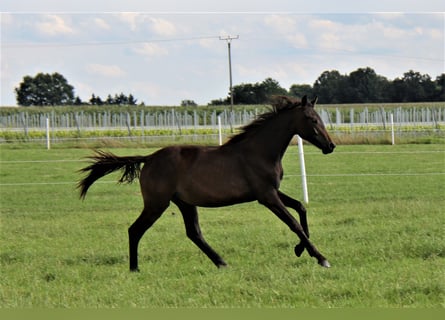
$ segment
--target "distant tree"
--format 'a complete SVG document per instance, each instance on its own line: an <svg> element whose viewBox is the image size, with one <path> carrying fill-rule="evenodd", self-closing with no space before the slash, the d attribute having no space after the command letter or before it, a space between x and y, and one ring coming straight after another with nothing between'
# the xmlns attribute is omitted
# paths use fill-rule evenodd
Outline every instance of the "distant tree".
<svg viewBox="0 0 445 320"><path fill-rule="evenodd" d="M430 101L434 100L435 85L430 76L426 74L423 75L418 72L411 70L403 74L403 78L397 78L393 81L392 88L392 102L411 102Z"/></svg>
<svg viewBox="0 0 445 320"><path fill-rule="evenodd" d="M90 104L93 105L97 105L97 99L94 93L93 93L90 99L89 100Z"/></svg>
<svg viewBox="0 0 445 320"><path fill-rule="evenodd" d="M219 98L221 99L217 99L211 100L208 104L208 105L215 106L225 105L230 104L230 101L226 98L227 99L223 99Z"/></svg>
<svg viewBox="0 0 445 320"><path fill-rule="evenodd" d="M287 90L281 87L278 81L271 78L266 78L260 85L260 90L264 95L264 101L262 102L267 102L267 100L271 97L275 95L285 95L287 94Z"/></svg>
<svg viewBox="0 0 445 320"><path fill-rule="evenodd" d="M312 97L313 95L313 89L311 85L307 84L294 84L290 87L289 92L289 94L292 96L299 98L301 98L305 95Z"/></svg>
<svg viewBox="0 0 445 320"><path fill-rule="evenodd" d="M197 106L197 103L195 101L191 100L182 100L180 105L183 107L192 106Z"/></svg>
<svg viewBox="0 0 445 320"><path fill-rule="evenodd" d="M108 94L107 98L104 102L104 104L109 105L114 105L115 103L115 99L110 95L112 94Z"/></svg>
<svg viewBox="0 0 445 320"><path fill-rule="evenodd" d="M122 93L118 94L115 94L114 97L110 94L109 93L105 101L101 101L103 100L98 96L97 97L93 94L89 101L91 105L104 105L102 104L111 105L136 105L137 103L137 99L131 94L128 96ZM144 105L143 101L142 103L141 101L140 105Z"/></svg>
<svg viewBox="0 0 445 320"><path fill-rule="evenodd" d="M379 102L388 101L390 95L384 90L387 86L388 80L381 76L377 75L375 71L371 68L367 67L368 68L360 68L350 73L347 77L347 81L345 81L346 87L344 88L345 92L343 103L360 103Z"/></svg>
<svg viewBox="0 0 445 320"><path fill-rule="evenodd" d="M74 101L74 87L68 83L66 79L59 73L48 74L42 73L38 73L35 77L27 76L24 77L18 88L15 88L17 103L22 106L38 106L71 105Z"/></svg>
<svg viewBox="0 0 445 320"><path fill-rule="evenodd" d="M235 104L262 104L267 103L272 96L277 95L287 95L287 90L281 87L278 81L271 78L266 78L263 82L259 83L251 84L243 84L237 85L233 87L234 101ZM230 99L226 98L226 104L230 103Z"/></svg>
<svg viewBox="0 0 445 320"><path fill-rule="evenodd" d="M435 89L434 100L437 101L445 101L445 73L440 74L442 75L436 77L435 84Z"/></svg>
<svg viewBox="0 0 445 320"><path fill-rule="evenodd" d="M324 71L315 82L313 87L314 95L317 95L319 98L319 103L341 103L344 101L345 91L345 82L348 77L341 75L336 69L331 71Z"/></svg>
<svg viewBox="0 0 445 320"><path fill-rule="evenodd" d="M80 98L81 97L77 96L76 97L73 103L73 104L77 106L82 105L84 104Z"/></svg>
<svg viewBox="0 0 445 320"><path fill-rule="evenodd" d="M93 92L92 96L89 101L91 105L103 105L104 103L100 97L98 95L97 98Z"/></svg>
<svg viewBox="0 0 445 320"><path fill-rule="evenodd" d="M252 84L246 83L248 84L242 84L234 86L233 88L234 104L259 104L263 100L265 95L261 92L261 88L259 84ZM230 98L227 98L225 103L230 104Z"/></svg>
<svg viewBox="0 0 445 320"><path fill-rule="evenodd" d="M114 104L119 105L127 105L127 97L121 92L119 95L115 94L114 100Z"/></svg>
<svg viewBox="0 0 445 320"><path fill-rule="evenodd" d="M137 103L137 98L136 100L132 94L129 94L128 99L128 105L136 105Z"/></svg>
<svg viewBox="0 0 445 320"><path fill-rule="evenodd" d="M99 106L104 104L103 100L99 97L101 96L98 96L96 99L96 105L100 105Z"/></svg>
<svg viewBox="0 0 445 320"><path fill-rule="evenodd" d="M120 95L116 94L115 94L113 98L111 98L112 103L109 104L118 105L124 105L125 103L125 99L123 98L123 94L121 93Z"/></svg>
<svg viewBox="0 0 445 320"><path fill-rule="evenodd" d="M445 101L445 74L443 73L433 81L429 75L410 70L401 77L391 81L375 72L371 67L357 69L349 74L341 75L338 70L325 71L318 77L313 86L306 84L294 84L290 87L289 92L282 88L277 81L271 78L267 78L263 82L254 84L248 83L233 86L235 104L261 104L268 103L269 96L288 94L299 98L305 95L319 97L319 103L329 104L348 103L406 102L431 101ZM212 100L209 105L225 105L230 104L230 97L223 99Z"/></svg>

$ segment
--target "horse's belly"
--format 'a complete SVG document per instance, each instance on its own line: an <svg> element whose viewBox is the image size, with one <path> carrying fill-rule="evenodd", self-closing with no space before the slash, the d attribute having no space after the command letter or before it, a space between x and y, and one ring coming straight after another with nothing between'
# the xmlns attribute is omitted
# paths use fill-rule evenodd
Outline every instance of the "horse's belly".
<svg viewBox="0 0 445 320"><path fill-rule="evenodd" d="M214 181L210 182L206 181L191 181L178 190L178 196L187 203L198 206L207 207L217 207L231 205L239 203L253 201L255 198L249 189L241 181Z"/></svg>

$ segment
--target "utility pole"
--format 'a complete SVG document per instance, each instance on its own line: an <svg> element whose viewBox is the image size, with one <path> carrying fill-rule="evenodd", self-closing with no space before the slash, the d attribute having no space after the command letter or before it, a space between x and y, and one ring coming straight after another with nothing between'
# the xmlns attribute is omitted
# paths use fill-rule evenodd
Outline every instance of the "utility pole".
<svg viewBox="0 0 445 320"><path fill-rule="evenodd" d="M220 35L219 39L227 41L228 49L229 72L229 81L230 87L229 87L231 107L231 111L230 118L229 116L230 122L231 131L233 134L233 127L232 123L233 113L233 103L234 105L233 97L232 78L231 58L231 41L235 39L239 39L239 35L238 35L234 37L230 36L222 37Z"/></svg>

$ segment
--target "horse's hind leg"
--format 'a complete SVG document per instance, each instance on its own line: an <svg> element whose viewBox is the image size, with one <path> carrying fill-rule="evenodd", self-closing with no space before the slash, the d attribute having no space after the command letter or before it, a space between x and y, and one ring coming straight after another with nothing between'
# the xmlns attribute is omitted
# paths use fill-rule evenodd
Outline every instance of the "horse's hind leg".
<svg viewBox="0 0 445 320"><path fill-rule="evenodd" d="M146 205L144 209L140 215L128 230L129 240L129 251L130 267L130 271L139 271L138 266L138 245L141 238L144 234L156 221L162 214L168 206L168 201L167 204L154 206Z"/></svg>
<svg viewBox="0 0 445 320"><path fill-rule="evenodd" d="M196 206L190 205L176 198L172 200L179 208L183 217L186 230L187 237L205 253L208 257L218 268L223 267L227 265L223 259L215 252L205 240L202 234L199 224L198 214Z"/></svg>
<svg viewBox="0 0 445 320"><path fill-rule="evenodd" d="M290 197L283 193L279 191L278 190L278 194L281 200L286 207L288 207L292 208L298 212L300 220L300 223L308 239L309 237L309 230L307 220L306 210L302 203L299 201ZM305 248L304 242L300 241L300 243L296 245L294 249L295 253L299 258L303 252Z"/></svg>

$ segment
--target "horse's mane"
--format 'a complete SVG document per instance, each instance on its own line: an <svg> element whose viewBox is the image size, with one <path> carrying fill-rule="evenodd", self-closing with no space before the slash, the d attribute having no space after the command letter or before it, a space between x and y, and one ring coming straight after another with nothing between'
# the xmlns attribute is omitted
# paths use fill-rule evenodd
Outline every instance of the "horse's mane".
<svg viewBox="0 0 445 320"><path fill-rule="evenodd" d="M271 119L276 117L277 115L286 110L292 109L296 107L301 105L301 101L294 98L289 97L285 96L277 96L272 99L271 107L270 110L264 113L257 116L255 120L248 124L240 128L241 132L238 134L231 137L225 144L227 145L237 143L245 139L258 129L260 127L261 127Z"/></svg>

